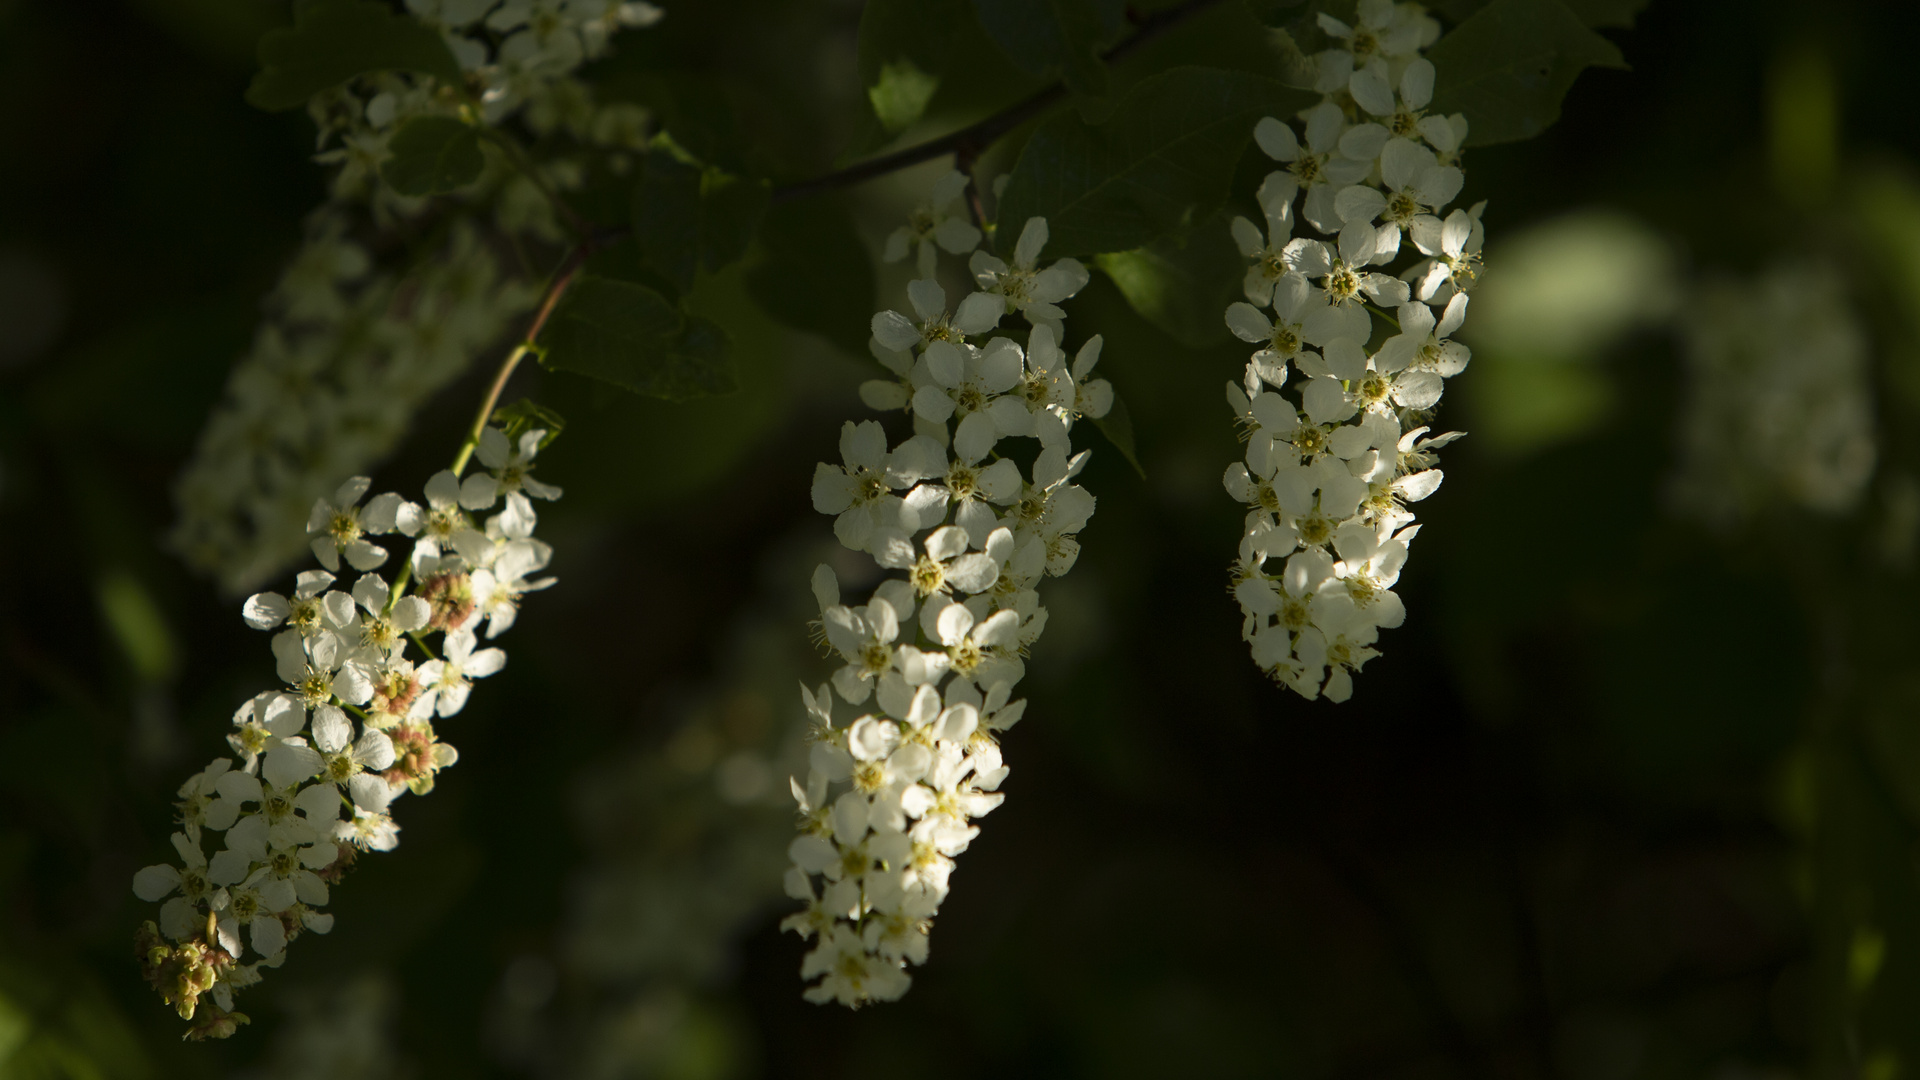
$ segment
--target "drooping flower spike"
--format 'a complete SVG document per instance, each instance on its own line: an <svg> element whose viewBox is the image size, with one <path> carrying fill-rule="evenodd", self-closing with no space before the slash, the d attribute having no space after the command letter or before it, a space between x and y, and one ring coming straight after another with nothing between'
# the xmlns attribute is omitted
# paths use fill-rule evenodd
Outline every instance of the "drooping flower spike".
<svg viewBox="0 0 1920 1080"><path fill-rule="evenodd" d="M931 923L948 893L956 859L980 832L976 821L1000 804L1007 774L997 738L1024 714L1025 702L1010 699L1025 671L1024 656L1047 622L1036 588L1042 578L1071 570L1095 499L1072 481L1089 457L1072 444L1077 420L1104 416L1114 401L1110 385L1091 376L1102 345L1097 336L1082 345L1071 363L1062 348L1063 302L1087 283L1087 271L1071 258L1041 266L1047 224L1038 217L1025 223L1011 265L981 250L968 263L982 291L963 297L950 315L946 293L928 277L908 288L914 317L887 310L873 317L873 352L897 377L864 384L861 399L878 410L911 413L914 433L891 446L879 421L844 425L838 462L818 465L812 487L815 509L834 516L834 533L844 546L870 556L885 578L862 599L843 597L835 571L822 564L813 577L822 638L838 666L828 681L801 691L815 735L807 778L792 783L802 826L790 849L787 891L806 906L782 925L817 942L801 966L808 1000L853 1006L900 997L912 983L906 968L927 961ZM1035 439L1038 454L1026 471L997 449L1008 439ZM1024 313L1031 328L994 335L1002 319Z"/></svg>
<svg viewBox="0 0 1920 1080"><path fill-rule="evenodd" d="M1252 262L1243 284L1247 299L1226 309L1227 327L1256 350L1226 394L1248 448L1223 477L1228 495L1247 507L1231 588L1243 614L1242 632L1257 667L1305 697L1345 701L1353 691L1353 676L1375 655L1380 631L1401 625L1406 610L1393 590L1418 528L1408 507L1439 488L1435 452L1462 433L1427 434L1447 378L1465 369L1471 354L1451 337L1463 324L1480 265L1482 205L1449 209L1464 183L1459 151L1467 129L1464 116L1427 116L1436 72L1420 53L1437 38L1438 27L1417 4L1364 0L1355 26L1321 15L1321 27L1340 44L1313 58L1324 100L1300 113L1301 134L1278 118L1263 118L1254 129L1256 143L1282 167L1267 176L1258 193L1267 228L1240 217L1232 223L1236 244ZM1290 236L1299 196L1298 218L1335 241ZM1396 275L1373 268L1407 263ZM1342 110L1343 93L1359 110Z"/></svg>
<svg viewBox="0 0 1920 1080"><path fill-rule="evenodd" d="M536 519L528 494L554 499L560 492L527 475L546 431L528 431L515 443L488 427L479 443L483 468L462 479L447 471L428 481L426 508L389 493L360 504L371 482L356 476L316 503L308 520L314 554L330 569L301 572L291 596L260 592L242 604L242 618L252 628L270 632L280 685L241 704L228 737L234 756L218 758L178 789L180 830L172 838L180 862L145 867L132 879L135 895L163 906L138 934L139 955L149 984L191 1024L189 1037L224 1037L247 1018L235 1009L235 995L284 962L286 946L306 932L328 933L335 918L324 910L334 885L362 852L393 850L400 834L390 806L401 795L430 793L437 773L458 761L454 747L439 740L431 721L454 717L465 706L474 683L505 666L504 650L480 645L475 632L486 622L490 640L511 624L521 594L552 584L553 578L525 580L546 566L552 550L531 535ZM391 554L374 540L394 533L413 538L411 587L373 573ZM347 590L335 575L344 563L365 572ZM219 832L222 845L209 856L204 841ZM429 657L418 664L407 655L415 645ZM472 515L498 507L482 524Z"/></svg>

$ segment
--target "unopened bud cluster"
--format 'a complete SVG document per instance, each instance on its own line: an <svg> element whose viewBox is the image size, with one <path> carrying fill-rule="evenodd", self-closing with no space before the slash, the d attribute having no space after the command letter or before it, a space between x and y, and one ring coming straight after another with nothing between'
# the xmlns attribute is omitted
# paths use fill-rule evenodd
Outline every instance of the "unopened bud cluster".
<svg viewBox="0 0 1920 1080"><path fill-rule="evenodd" d="M1446 379L1467 367L1469 351L1451 338L1465 321L1469 293L1481 268L1483 204L1446 211L1464 185L1459 154L1468 129L1464 115L1429 115L1436 69L1420 52L1438 38L1439 26L1416 4L1360 0L1357 26L1320 14L1320 27L1340 45L1313 56L1322 101L1298 114L1299 130L1269 116L1253 132L1262 151L1281 164L1257 191L1266 229L1243 217L1233 221L1233 237L1252 263L1243 282L1246 299L1226 309L1227 327L1258 349L1227 396L1248 446L1243 460L1226 469L1227 493L1248 507L1232 585L1255 664L1307 698L1346 699L1381 630L1400 625L1406 613L1393 588L1418 528L1407 505L1430 496L1443 479L1434 452L1461 433L1428 434ZM1334 241L1292 236L1299 220ZM1387 330L1374 348L1376 317ZM1396 274L1381 271L1397 261L1409 263Z"/></svg>
<svg viewBox="0 0 1920 1080"><path fill-rule="evenodd" d="M873 317L871 350L896 378L866 383L860 395L872 409L910 415L913 434L892 445L878 420L843 426L840 463L818 465L811 495L844 547L872 556L884 579L862 599L843 596L835 572L823 564L813 576L824 644L841 665L828 682L801 692L814 725L808 776L792 784L802 823L789 851L788 892L807 906L782 924L817 942L803 963L807 1000L855 1005L900 997L911 983L905 967L926 961L931 922L948 893L955 859L980 831L974 821L999 805L1006 768L997 738L1025 712L1012 693L1025 672L1023 657L1047 624L1036 588L1043 577L1068 573L1080 552L1076 535L1094 511L1094 498L1073 481L1089 456L1071 445L1077 420L1104 416L1113 403L1110 385L1090 377L1103 343L1096 335L1070 356L1062 349L1064 312L1056 305L1086 285L1088 273L1072 258L1039 266L1048 226L1038 217L1025 222L1011 265L984 251L972 251L969 269L978 288L950 308L943 288L927 275L909 284L912 316L888 310ZM891 258L904 258L911 243L956 254L974 249L981 234L957 215L965 179L955 172L935 185L933 202L888 246ZM1002 320L1019 313L1031 326L1022 337L993 335ZM938 257L922 254L924 272Z"/></svg>
<svg viewBox="0 0 1920 1080"><path fill-rule="evenodd" d="M537 517L530 498L554 499L561 491L534 478L530 469L547 433L536 428L511 439L497 428L485 428L476 452L486 469L461 477L447 470L428 480L423 505L389 492L364 501L370 480L356 476L310 507L308 543L323 568L301 573L291 594L259 593L244 602L243 617L252 628L271 632L279 685L244 702L233 716L232 756L217 758L178 789L179 830L171 837L179 862L145 867L132 880L135 894L162 907L138 938L144 973L165 1001L194 1024L190 1037L224 1036L246 1017L234 1011L234 995L283 962L287 944L304 932L328 933L334 917L323 911L331 889L360 853L395 848L399 829L388 811L398 795L430 793L438 771L456 763L456 750L439 739L433 723L461 712L475 680L499 671L507 659L500 648L482 646L512 625L523 595L554 583L541 576L552 550L533 536ZM395 533L411 541L411 554L399 579L391 583L379 572L390 556L380 539ZM209 834L220 834L218 849L208 853Z"/></svg>

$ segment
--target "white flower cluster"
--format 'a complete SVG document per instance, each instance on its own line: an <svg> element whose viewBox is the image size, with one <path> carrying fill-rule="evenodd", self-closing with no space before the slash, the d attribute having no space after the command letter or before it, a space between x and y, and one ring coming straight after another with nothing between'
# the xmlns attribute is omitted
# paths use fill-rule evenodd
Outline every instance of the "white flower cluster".
<svg viewBox="0 0 1920 1080"><path fill-rule="evenodd" d="M439 31L467 78L463 91L480 102L480 120L495 126L518 112L535 135L563 128L576 137L605 145L635 145L645 137L646 113L632 104L596 105L587 86L570 76L585 62L605 54L616 31L653 25L664 13L653 4L628 0L407 0L406 7L420 22ZM414 215L422 201L402 196L376 181L393 134L407 121L426 116L462 117L464 97L446 94L431 75L393 71L359 79L313 98L309 110L319 129L319 161L340 166L332 185L335 198L368 197L378 214Z"/></svg>
<svg viewBox="0 0 1920 1080"><path fill-rule="evenodd" d="M1844 514L1858 505L1876 464L1875 424L1865 330L1848 303L1849 287L1831 264L1812 262L1775 268L1754 283L1713 283L1697 288L1683 310L1688 386L1679 417L1680 466L1672 484L1673 503L1681 512L1722 528L1742 524L1770 505L1786 503L1824 514Z"/></svg>
<svg viewBox="0 0 1920 1080"><path fill-rule="evenodd" d="M428 199L401 195L377 179L394 131L416 116L461 116L460 96L442 93L431 76L391 71L361 77L312 98L321 163L336 166L331 201L314 215L304 244L268 301L269 317L229 381L226 399L211 418L175 493L180 515L171 544L191 565L218 576L224 589L242 594L281 572L300 549L305 507L350 475L365 471L394 448L417 408L459 374L539 299L537 290L502 273L492 244L479 229L477 217L453 217L444 243L402 273L376 272L373 255L352 237L368 212L379 226L417 219L433 206ZM583 142L623 152L645 143L646 111L627 103L599 105L571 72L605 50L616 29L655 23L661 12L650 4L605 0L409 0L413 16L442 32L494 125L518 113L537 135L563 127ZM484 174L469 203L490 208L500 230L560 243L566 239L551 202L531 175L499 166ZM569 188L584 175L576 161L514 162L554 189Z"/></svg>
<svg viewBox="0 0 1920 1080"><path fill-rule="evenodd" d="M322 210L312 236L267 301L272 318L260 327L252 351L233 369L224 399L201 432L195 456L177 481L176 498L180 514L170 542L189 564L216 575L223 589L239 594L276 575L304 548L307 508L347 476L364 470L398 445L416 408L456 377L538 298L522 283L502 279L493 255L466 223L456 223L444 252L404 277L373 273L366 249L344 236L344 216Z"/></svg>
<svg viewBox="0 0 1920 1080"><path fill-rule="evenodd" d="M860 391L869 407L911 413L914 433L891 448L880 422L846 423L841 436L842 465L819 464L811 489L815 509L835 516L835 534L846 548L870 554L886 576L862 604L845 602L833 569L820 565L813 581L825 643L843 664L827 684L801 692L815 728L806 783L793 782L802 828L789 850L788 893L807 905L782 925L819 941L802 966L807 1000L851 1005L898 998L911 984L905 965L925 962L931 920L948 893L953 861L979 831L972 822L1003 801L998 789L1007 774L996 736L1019 720L1026 702L1009 700L1024 671L1022 657L1047 622L1035 588L1042 577L1071 570L1095 499L1073 481L1089 457L1070 443L1075 420L1103 416L1113 404L1110 385L1090 378L1102 345L1095 336L1070 361L1061 348L1062 301L1086 285L1088 273L1071 258L1039 268L1047 223L1035 217L1025 224L1010 265L981 250L969 266L979 287L950 311L941 285L925 277L908 286L915 318L889 310L874 317L872 352L898 379L868 382ZM986 335L1016 311L1033 324L1024 342ZM1014 437L1038 442L1026 468L997 449ZM835 696L856 715L835 723Z"/></svg>
<svg viewBox="0 0 1920 1080"><path fill-rule="evenodd" d="M1323 101L1300 113L1304 138L1275 117L1260 120L1254 135L1263 152L1286 167L1267 176L1258 193L1267 228L1239 217L1232 234L1252 264L1243 283L1247 299L1226 309L1226 325L1241 339L1256 346L1240 385L1228 383L1227 396L1248 443L1245 458L1226 469L1227 493L1249 507L1232 583L1255 664L1304 696L1345 700L1381 629L1401 625L1405 609L1392 590L1417 529L1405 504L1428 497L1442 482L1433 452L1460 434L1429 435L1427 423L1448 378L1466 367L1470 352L1450 338L1461 326L1480 263L1483 205L1445 212L1464 184L1459 152L1467 130L1464 116L1427 115L1436 72L1420 52L1438 37L1438 25L1416 4L1361 0L1356 27L1321 14L1320 27L1346 45L1314 56ZM1419 256L1397 276L1372 270L1400 256L1404 237ZM1300 218L1335 242L1292 236L1297 195ZM1397 331L1370 354L1375 314Z"/></svg>
<svg viewBox="0 0 1920 1080"><path fill-rule="evenodd" d="M529 475L546 432L532 429L513 440L489 426L476 448L484 469L464 478L445 470L427 481L424 506L388 492L362 503L371 481L355 476L310 509L307 532L312 551L325 569L301 573L291 596L262 592L245 601L242 617L254 629L270 630L281 689L256 695L235 711L231 758L220 757L178 789L180 830L172 838L181 862L146 867L132 881L141 900L164 901L157 921L142 929L140 947L147 978L184 1019L193 1019L204 993L216 1007L190 1033L217 1036L232 1032L233 992L259 981L260 969L280 966L287 943L303 931L328 932L327 892L360 851L391 850L399 836L388 806L399 794L431 792L436 772L458 760L453 747L438 740L432 721L459 713L474 681L502 669L505 652L479 644L511 627L523 594L552 585L554 578L531 578L547 565L552 550L532 535L537 517L529 497L556 499L561 492ZM390 556L374 539L393 532L412 539L412 555L400 579L391 584L377 572ZM202 846L207 832L224 833L224 846L209 857ZM359 572L351 587L333 587L347 570ZM505 501L483 524L471 515ZM417 664L407 653L415 643L429 658ZM259 959L242 965L248 945ZM440 634L438 656L428 641Z"/></svg>

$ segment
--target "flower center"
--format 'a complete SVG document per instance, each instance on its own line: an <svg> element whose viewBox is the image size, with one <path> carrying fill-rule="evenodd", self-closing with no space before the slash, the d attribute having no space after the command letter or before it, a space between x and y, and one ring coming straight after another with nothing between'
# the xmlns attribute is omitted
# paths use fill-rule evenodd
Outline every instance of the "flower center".
<svg viewBox="0 0 1920 1080"><path fill-rule="evenodd" d="M968 466L956 463L950 470L946 480L953 501L963 501L971 499L977 492L978 471Z"/></svg>
<svg viewBox="0 0 1920 1080"><path fill-rule="evenodd" d="M1339 263L1325 278L1324 286L1331 301L1337 304L1349 301L1358 293L1360 284L1358 274L1350 267Z"/></svg>
<svg viewBox="0 0 1920 1080"><path fill-rule="evenodd" d="M1405 192L1396 191L1388 198L1384 216L1387 220L1403 224L1409 222L1424 209L1415 197Z"/></svg>
<svg viewBox="0 0 1920 1080"><path fill-rule="evenodd" d="M335 510L329 523L328 532L338 546L344 547L360 539L362 532L356 513L350 510Z"/></svg>
<svg viewBox="0 0 1920 1080"><path fill-rule="evenodd" d="M909 579L920 597L926 597L945 589L944 572L943 565L924 553L918 559L909 572Z"/></svg>
<svg viewBox="0 0 1920 1080"><path fill-rule="evenodd" d="M951 648L949 652L953 669L964 677L970 677L979 667L986 657L982 649L969 638Z"/></svg>
<svg viewBox="0 0 1920 1080"><path fill-rule="evenodd" d="M1298 352L1301 340L1296 328L1292 324L1276 323L1270 337L1270 350L1289 359Z"/></svg>
<svg viewBox="0 0 1920 1080"><path fill-rule="evenodd" d="M326 703L331 699L331 673L310 667L307 674L299 684L292 688L309 708Z"/></svg>
<svg viewBox="0 0 1920 1080"><path fill-rule="evenodd" d="M321 602L316 598L295 599L290 606L288 623L301 631L309 631L318 627L322 612Z"/></svg>
<svg viewBox="0 0 1920 1080"><path fill-rule="evenodd" d="M1369 405L1379 404L1387 398L1390 388L1390 384L1384 375L1377 371L1368 371L1359 382L1357 391L1362 401Z"/></svg>
<svg viewBox="0 0 1920 1080"><path fill-rule="evenodd" d="M1289 598L1282 604L1278 613L1281 623L1290 630L1297 631L1305 628L1309 621L1308 609L1304 600Z"/></svg>
<svg viewBox="0 0 1920 1080"><path fill-rule="evenodd" d="M1332 523L1317 511L1299 519L1295 525L1297 531L1303 544L1307 546L1314 546L1326 543L1331 537L1333 530Z"/></svg>

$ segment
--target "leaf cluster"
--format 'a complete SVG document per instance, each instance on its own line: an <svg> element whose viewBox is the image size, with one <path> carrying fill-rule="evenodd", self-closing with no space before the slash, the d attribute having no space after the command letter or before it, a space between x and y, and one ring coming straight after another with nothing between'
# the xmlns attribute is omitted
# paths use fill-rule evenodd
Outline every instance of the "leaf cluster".
<svg viewBox="0 0 1920 1080"><path fill-rule="evenodd" d="M1056 83L1057 103L1013 135L1019 146L989 232L1004 255L1032 216L1050 222L1049 256L1083 256L1104 272L1135 311L1185 346L1200 347L1223 339L1218 312L1232 297L1241 262L1224 229L1229 191L1254 159L1249 132L1262 116L1290 117L1317 99L1300 85L1306 54L1329 44L1317 17L1356 18L1352 0L1264 0L1166 5L1147 17L1114 0L869 0L860 17L857 61L863 115L852 145L870 150L930 123L943 109L971 119L1021 107L1033 92ZM538 346L541 363L645 395L677 400L734 389L726 332L686 305L700 279L745 261L746 294L773 320L863 354L875 283L870 252L844 202L818 193L780 202L770 179L739 168L757 155L669 86L702 76L666 68L622 75L649 98L679 102L643 149L589 165L590 182L568 197L562 216L598 233L578 238L594 251L553 312ZM1466 112L1476 145L1532 136L1553 122L1572 80L1587 66L1623 66L1619 51L1591 27L1630 24L1637 0L1448 0L1436 8L1454 26L1430 53L1439 71L1437 110ZM299 8L294 26L266 34L249 100L264 108L288 108L359 75L394 69L429 75L459 94L461 72L438 35L376 0L316 0ZM450 194L475 183L486 169L488 141L516 168L527 164L512 135L471 122L462 115L416 118L394 133L381 176L396 192L414 197ZM1114 78L1109 53L1135 33L1128 21L1192 15L1183 43L1147 46L1125 80ZM1132 457L1130 424L1123 411L1106 425ZM1236 53L1224 43L1264 34L1266 44ZM945 144L965 165L985 145Z"/></svg>

